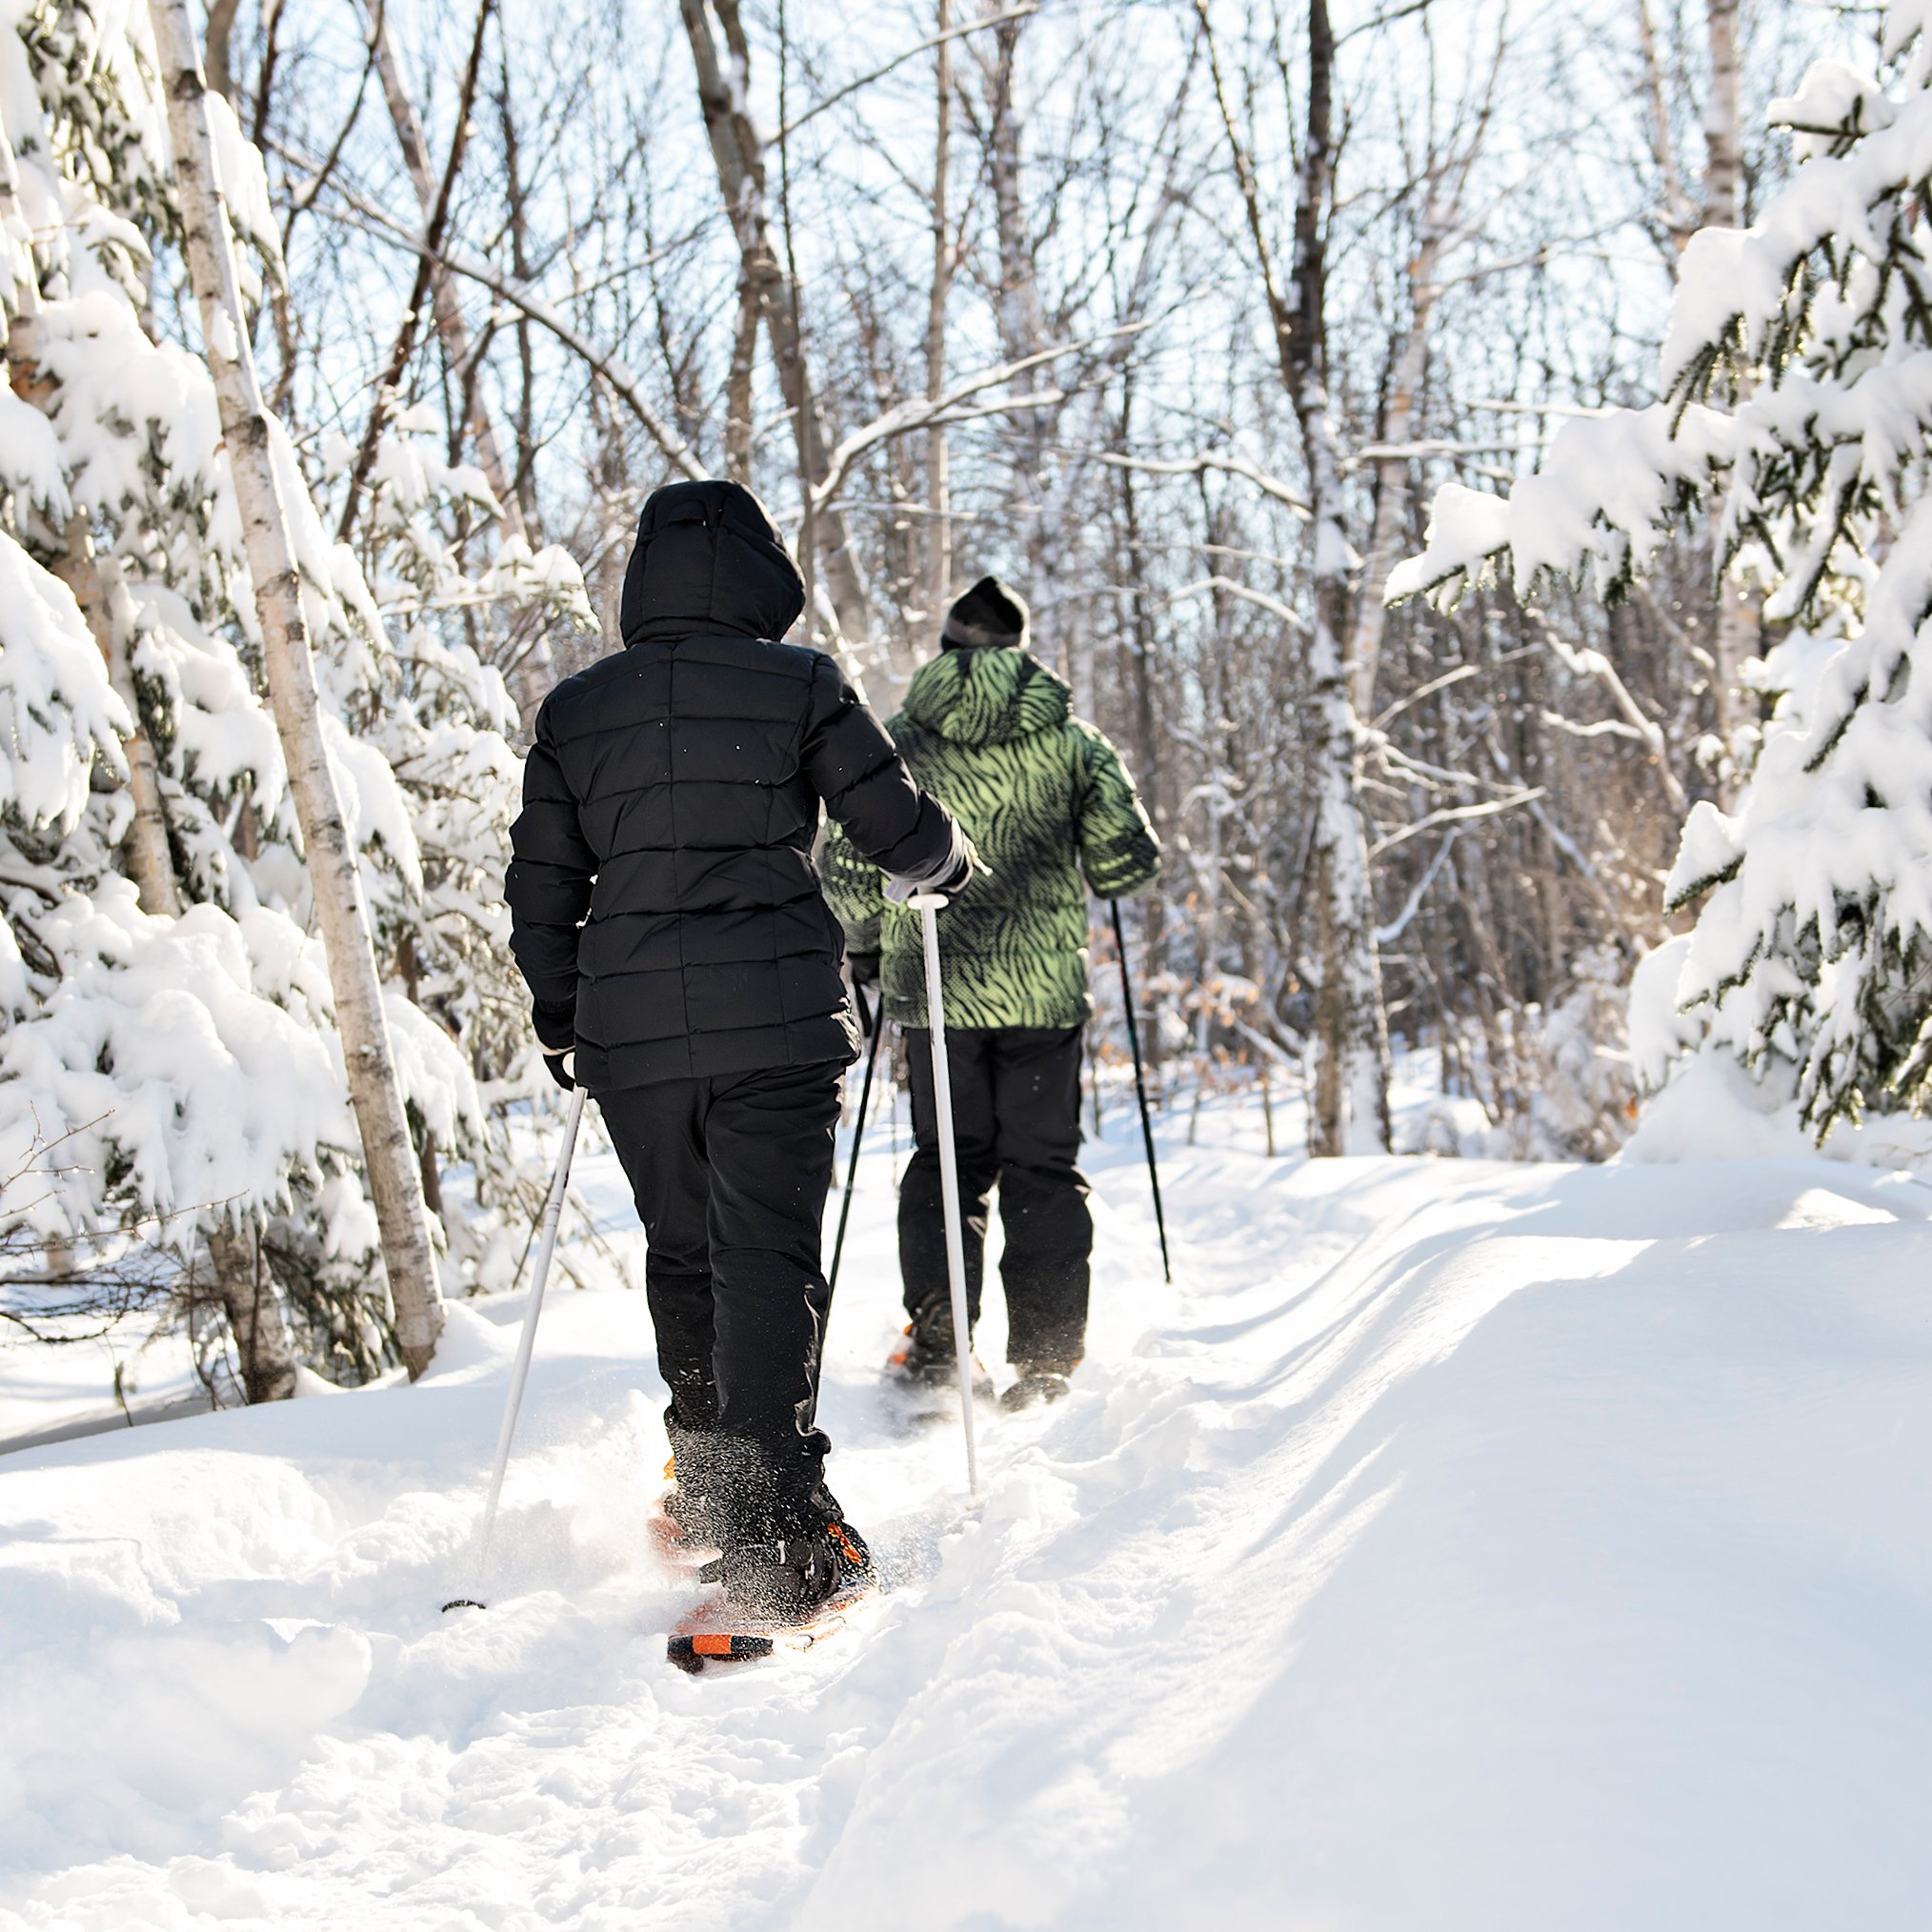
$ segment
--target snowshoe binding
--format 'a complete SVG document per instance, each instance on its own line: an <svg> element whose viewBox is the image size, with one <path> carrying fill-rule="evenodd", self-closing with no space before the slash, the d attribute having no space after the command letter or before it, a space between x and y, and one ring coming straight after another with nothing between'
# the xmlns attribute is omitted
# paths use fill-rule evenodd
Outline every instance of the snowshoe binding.
<svg viewBox="0 0 1932 1932"><path fill-rule="evenodd" d="M688 1618L667 1640L668 1660L688 1673L699 1674L709 1662L743 1661L771 1656L776 1651L808 1649L843 1625L846 1613L875 1592L877 1585L870 1552L862 1537L838 1513L835 1505L819 1521L809 1519L787 1534L761 1540L730 1540L716 1560L705 1566L699 1576L722 1586L719 1594Z"/></svg>

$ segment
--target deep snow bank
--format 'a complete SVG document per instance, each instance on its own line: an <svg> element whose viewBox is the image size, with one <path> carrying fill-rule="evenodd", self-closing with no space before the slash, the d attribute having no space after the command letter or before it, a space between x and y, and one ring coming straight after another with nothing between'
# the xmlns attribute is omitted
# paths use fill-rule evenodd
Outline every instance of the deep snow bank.
<svg viewBox="0 0 1932 1932"><path fill-rule="evenodd" d="M827 1383L837 1487L882 1549L896 1587L864 1639L782 1665L691 1681L664 1664L660 1633L678 1602L638 1537L662 1448L641 1297L564 1295L547 1320L490 1615L439 1620L474 1519L511 1330L475 1316L452 1366L420 1387L172 1423L0 1459L0 1632L10 1689L0 1751L0 1921L10 1925L793 1928L1536 1928L1919 1926L1932 1892L1932 1191L1857 1168L1808 1160L1588 1171L1391 1160L1311 1167L1222 1149L1168 1152L1184 1289L1162 1288L1131 1147L1099 1149L1102 1244L1094 1356L1062 1410L986 1422L987 1501L962 1512L956 1437L890 1438L871 1375L894 1314L887 1160L864 1179Z"/></svg>

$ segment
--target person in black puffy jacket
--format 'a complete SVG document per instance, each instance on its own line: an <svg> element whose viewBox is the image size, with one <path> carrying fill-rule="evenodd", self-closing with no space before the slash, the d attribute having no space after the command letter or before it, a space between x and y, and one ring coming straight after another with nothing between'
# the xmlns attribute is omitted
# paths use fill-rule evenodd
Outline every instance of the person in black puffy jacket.
<svg viewBox="0 0 1932 1932"><path fill-rule="evenodd" d="M914 785L889 736L827 654L778 641L804 608L800 574L755 495L733 482L697 482L661 488L645 502L621 599L622 650L558 684L538 712L506 883L514 955L533 994L535 1033L561 1084L580 1083L598 1100L648 1234L647 1289L665 1381L676 1480L670 1506L693 1538L719 1544L727 1591L752 1610L802 1613L865 1568L865 1552L822 1480L827 1439L815 1424L821 1344L830 1298L818 1257L843 1072L860 1042L840 975L843 934L822 896L811 855L824 805L863 856L910 889L954 891L971 875L972 850L947 811Z"/></svg>

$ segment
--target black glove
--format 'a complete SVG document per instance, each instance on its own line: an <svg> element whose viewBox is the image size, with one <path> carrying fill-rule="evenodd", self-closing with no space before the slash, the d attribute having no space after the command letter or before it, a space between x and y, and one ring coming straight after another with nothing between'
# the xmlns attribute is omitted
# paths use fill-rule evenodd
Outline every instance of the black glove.
<svg viewBox="0 0 1932 1932"><path fill-rule="evenodd" d="M559 1049L544 1048L544 1062L546 1069L559 1087L567 1092L574 1091L576 1084L574 1075L574 1045Z"/></svg>
<svg viewBox="0 0 1932 1932"><path fill-rule="evenodd" d="M854 986L868 987L876 986L880 980L881 961L879 952L848 951L848 960Z"/></svg>
<svg viewBox="0 0 1932 1932"><path fill-rule="evenodd" d="M977 871L985 870L970 838L956 823L953 827L952 847L947 856L934 872L923 875L898 875L891 878L885 890L886 899L903 906L915 897L929 895L950 897L964 889Z"/></svg>
<svg viewBox="0 0 1932 1932"><path fill-rule="evenodd" d="M532 1012L533 1031L540 1045L548 1052L568 1052L574 1044L575 1007L574 1001L566 1005L553 1006L533 1001Z"/></svg>

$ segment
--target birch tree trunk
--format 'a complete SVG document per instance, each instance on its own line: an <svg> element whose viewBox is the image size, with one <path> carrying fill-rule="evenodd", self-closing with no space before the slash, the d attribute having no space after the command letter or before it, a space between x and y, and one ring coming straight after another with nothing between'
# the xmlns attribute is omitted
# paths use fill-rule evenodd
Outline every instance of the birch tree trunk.
<svg viewBox="0 0 1932 1932"><path fill-rule="evenodd" d="M1673 250L1679 256L1699 224L1699 212L1685 190L1671 136L1668 102L1650 0L1636 0L1638 28L1652 158L1659 171L1662 217Z"/></svg>
<svg viewBox="0 0 1932 1932"><path fill-rule="evenodd" d="M1332 191L1334 37L1326 0L1309 0L1309 67L1307 118L1294 222L1294 255L1289 288L1276 276L1255 167L1239 135L1216 47L1206 0L1195 0L1271 316L1282 379L1300 431L1307 472L1314 620L1305 661L1311 698L1307 755L1315 799L1312 848L1319 980L1310 1049L1309 1147L1315 1157L1387 1150L1389 1046L1381 989L1366 833L1359 796L1358 731L1346 655L1351 639L1350 552L1345 533L1342 486L1326 383L1325 220Z"/></svg>
<svg viewBox="0 0 1932 1932"><path fill-rule="evenodd" d="M303 839L312 893L329 966L348 1078L378 1222L399 1347L413 1379L429 1365L443 1320L431 1230L391 1044L370 924L355 862L324 746L316 683L296 563L273 462L272 429L253 366L215 161L205 91L187 0L149 0L167 103L188 262L228 450L262 634L270 694Z"/></svg>
<svg viewBox="0 0 1932 1932"><path fill-rule="evenodd" d="M501 507L500 523L505 537L528 538L521 504L481 389L472 378L476 350L452 276L440 263L431 263L430 279L435 323L453 369L463 377L468 407L466 426L486 480ZM389 24L387 0L374 0L371 21L371 46L379 80L427 231L435 209L437 189L420 122L403 81Z"/></svg>
<svg viewBox="0 0 1932 1932"><path fill-rule="evenodd" d="M1382 593L1404 540L1409 493L1410 459L1400 454L1375 458L1376 494L1372 532L1356 597L1353 634L1349 654L1352 699L1358 719L1376 715L1375 693L1387 613ZM1399 449L1412 438L1426 357L1428 326L1436 295L1435 269L1441 243L1441 228L1432 209L1424 217L1423 231L1409 269L1410 318L1396 360L1380 431L1382 446Z"/></svg>
<svg viewBox="0 0 1932 1932"><path fill-rule="evenodd" d="M738 292L738 311L727 380L725 443L727 478L751 486L755 447L754 392L757 338L762 317L762 300L749 276L741 272Z"/></svg>
<svg viewBox="0 0 1932 1932"><path fill-rule="evenodd" d="M143 911L151 915L178 916L182 909L172 861L157 758L144 727L130 656L137 614L118 559L96 553L84 513L73 516L66 530L64 551L53 569L73 594L106 661L111 686L134 721L135 729L124 742L134 811L124 843L124 855Z"/></svg>
<svg viewBox="0 0 1932 1932"><path fill-rule="evenodd" d="M936 50L936 111L933 206L933 272L925 349L928 397L936 401L945 391L947 313L955 265L950 222L949 174L954 86L951 41L942 37ZM951 597L952 566L949 454L946 427L936 422L926 433L925 464L929 519L924 603L928 621L936 634ZM943 37L951 29L950 0L938 0L937 31Z"/></svg>
<svg viewBox="0 0 1932 1932"><path fill-rule="evenodd" d="M208 1235L208 1247L216 1288L235 1339L244 1390L250 1404L293 1398L296 1384L296 1361L277 1294L264 1265L258 1236L218 1230Z"/></svg>
<svg viewBox="0 0 1932 1932"><path fill-rule="evenodd" d="M1703 218L1707 226L1737 228L1741 220L1741 74L1738 40L1739 0L1707 0L1707 25L1712 81L1704 119L1706 152ZM1714 587L1716 641L1714 676L1720 735L1731 755L1729 770L1721 775L1720 795L1726 806L1733 804L1741 782L1744 758L1743 733L1752 721L1753 700L1741 685L1741 666L1757 652L1756 622L1750 600L1728 576L1718 576ZM1714 566L1721 555L1721 503L1714 507L1710 521Z"/></svg>
<svg viewBox="0 0 1932 1932"><path fill-rule="evenodd" d="M1386 1151L1390 1143L1388 1038L1381 991L1366 835L1358 785L1358 733L1345 654L1349 634L1349 549L1344 533L1342 490L1325 380L1325 220L1332 189L1334 42L1326 0L1309 0L1309 111L1295 221L1294 306L1280 345L1283 369L1304 444L1310 493L1314 623L1307 659L1315 719L1310 751L1316 795L1313 851L1320 974L1312 1053L1310 1152L1318 1156Z"/></svg>
<svg viewBox="0 0 1932 1932"><path fill-rule="evenodd" d="M830 442L811 383L795 287L779 260L771 232L762 141L748 112L749 55L735 0L712 0L725 31L734 71L728 75L712 30L706 0L678 0L694 59L700 103L728 216L739 248L745 276L758 297L795 440L801 482L815 499L831 475ZM809 519L817 554L822 559L825 587L846 643L860 650L870 642L873 624L871 598L841 512L833 502L815 503Z"/></svg>
<svg viewBox="0 0 1932 1932"><path fill-rule="evenodd" d="M1293 309L1280 346L1283 371L1302 437L1309 482L1314 619L1307 662L1314 715L1309 750L1315 784L1314 859L1319 967L1311 1068L1310 1153L1322 1156L1385 1151L1389 1145L1387 1022L1382 1001L1366 836L1358 786L1357 727L1345 654L1350 630L1349 550L1344 530L1342 489L1325 380L1325 220L1333 181L1332 95L1334 43L1326 0L1309 0L1309 109L1294 230Z"/></svg>
<svg viewBox="0 0 1932 1932"><path fill-rule="evenodd" d="M435 282L456 179L466 151L487 27L495 0L480 0L459 90L450 154L427 211L414 279L384 372L377 383L369 419L348 478L336 541L348 543L354 529L362 493L372 471L383 429L396 405L402 382L414 349L418 325L426 306L435 306L430 294Z"/></svg>
<svg viewBox="0 0 1932 1932"><path fill-rule="evenodd" d="M1078 537L1066 528L1071 464L1059 462L1057 479L1049 480L1063 411L1058 407L1034 407L1012 415L1025 572L1022 589L1039 619L1032 645L1036 652L1075 688L1075 709L1087 714L1092 708L1090 666L1075 643L1078 614L1072 600L1069 564ZM1048 332L1036 272L1033 231L1022 183L1023 121L1016 97L1017 50L1025 18L1003 22L994 30L995 53L987 72L988 111L986 171L992 191L999 277L996 317L1003 355L1010 362L1019 362L1047 347Z"/></svg>

